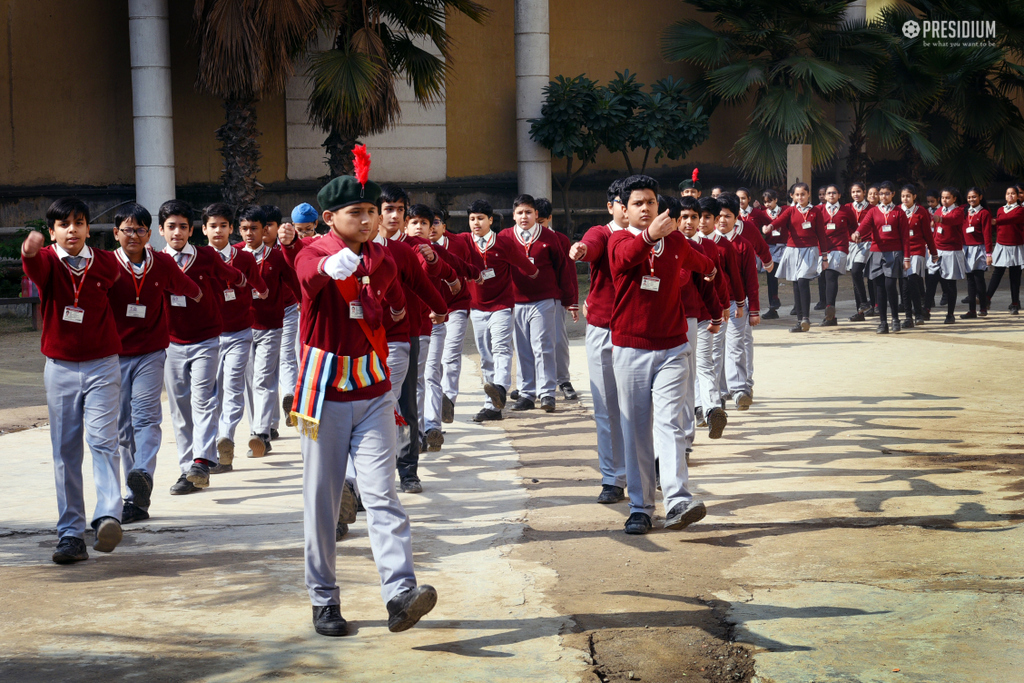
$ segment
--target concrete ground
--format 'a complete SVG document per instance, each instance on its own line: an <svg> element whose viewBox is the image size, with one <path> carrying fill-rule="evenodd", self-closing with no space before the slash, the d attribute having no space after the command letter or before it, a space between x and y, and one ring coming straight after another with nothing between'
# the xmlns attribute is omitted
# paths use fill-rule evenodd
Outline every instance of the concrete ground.
<svg viewBox="0 0 1024 683"><path fill-rule="evenodd" d="M151 520L128 528L118 550L69 568L50 563L56 515L46 426L0 436L0 459L8 478L0 513L0 680L223 681L271 679L626 681L1023 681L1024 565L1021 388L1024 378L1024 322L1006 315L1003 292L988 319L876 337L872 324L847 324L802 335L788 334L789 317L756 329L756 400L749 412L732 411L724 438L713 443L700 433L691 462L691 484L709 506L708 518L687 530L627 538L621 531L627 507L594 505L599 488L580 326L573 328L573 378L584 400L558 403L558 413L507 414L505 422L483 426L468 422L482 400L476 362L467 356L455 424L447 426L445 450L423 457L424 495L402 496L412 519L418 578L439 588L439 606L412 631L388 634L362 515L338 549L344 612L356 633L340 640L314 634L302 576L301 477L297 438L288 430L263 461L238 459L239 471L216 477L209 491L171 498L166 489L176 478L173 441L166 429ZM0 336L0 382L25 381L6 361L21 347Z"/></svg>

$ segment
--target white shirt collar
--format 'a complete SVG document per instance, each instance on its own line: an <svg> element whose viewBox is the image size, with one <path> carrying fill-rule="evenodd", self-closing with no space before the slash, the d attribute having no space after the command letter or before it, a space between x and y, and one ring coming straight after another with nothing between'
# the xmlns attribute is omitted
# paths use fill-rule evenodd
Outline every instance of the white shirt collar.
<svg viewBox="0 0 1024 683"><path fill-rule="evenodd" d="M387 246L387 239L379 233L374 237L373 241L383 246Z"/></svg>
<svg viewBox="0 0 1024 683"><path fill-rule="evenodd" d="M624 229L617 224L613 219L607 225L612 233Z"/></svg>
<svg viewBox="0 0 1024 683"><path fill-rule="evenodd" d="M865 200L860 202L851 202L851 204L856 211L862 211L869 206L868 202Z"/></svg>
<svg viewBox="0 0 1024 683"><path fill-rule="evenodd" d="M882 213L887 213L893 210L895 206L894 203L886 205L880 204L876 205Z"/></svg>
<svg viewBox="0 0 1024 683"><path fill-rule="evenodd" d="M840 208L840 203L831 204L833 203L826 203L825 206L827 211L831 214L835 214Z"/></svg>
<svg viewBox="0 0 1024 683"><path fill-rule="evenodd" d="M62 261L71 256L70 254L63 249L60 245L55 242L53 246L58 258ZM92 258L92 252L89 246L85 244L77 256L88 260Z"/></svg>
<svg viewBox="0 0 1024 683"><path fill-rule="evenodd" d="M977 206L969 206L968 209L968 215L973 215L979 212L982 208L980 204Z"/></svg>
<svg viewBox="0 0 1024 683"><path fill-rule="evenodd" d="M953 205L949 207L943 206L942 209L942 213L943 215L947 215L958 207L955 203L954 205Z"/></svg>
<svg viewBox="0 0 1024 683"><path fill-rule="evenodd" d="M915 203L909 207L902 205L901 206L908 217L915 213L918 207Z"/></svg>
<svg viewBox="0 0 1024 683"><path fill-rule="evenodd" d="M1002 208L1004 208L1004 212L1008 212L1019 207L1019 203L1016 203L1012 204L1007 204Z"/></svg>
<svg viewBox="0 0 1024 683"><path fill-rule="evenodd" d="M782 210L782 206L778 204L774 209L766 209L768 214L772 219L777 218L780 214Z"/></svg>
<svg viewBox="0 0 1024 683"><path fill-rule="evenodd" d="M813 206L809 203L805 206L801 206L797 204L794 204L794 207L803 214L806 214Z"/></svg>
<svg viewBox="0 0 1024 683"><path fill-rule="evenodd" d="M179 253L185 254L187 256L193 256L196 252L194 245L190 243L186 243L185 247L180 252L174 249L168 244L163 248L162 252L174 257Z"/></svg>
<svg viewBox="0 0 1024 683"><path fill-rule="evenodd" d="M746 208L741 208L740 213L741 217L746 217L750 215L752 211L753 208L749 203Z"/></svg>
<svg viewBox="0 0 1024 683"><path fill-rule="evenodd" d="M734 225L734 229L728 233L724 233L718 232L729 240L730 242L733 241L738 234L736 227Z"/></svg>
<svg viewBox="0 0 1024 683"><path fill-rule="evenodd" d="M536 240L543 226L539 223L537 223L529 230L529 240L531 241ZM516 236L522 241L523 229L517 225L514 227Z"/></svg>

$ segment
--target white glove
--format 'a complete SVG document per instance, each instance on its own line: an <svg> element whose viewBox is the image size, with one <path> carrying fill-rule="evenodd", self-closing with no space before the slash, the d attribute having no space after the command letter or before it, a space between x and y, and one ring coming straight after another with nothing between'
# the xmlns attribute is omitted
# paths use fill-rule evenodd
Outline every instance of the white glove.
<svg viewBox="0 0 1024 683"><path fill-rule="evenodd" d="M333 279L338 280L343 280L350 276L354 273L360 262L359 257L348 248L345 248L326 259L323 266L324 272Z"/></svg>

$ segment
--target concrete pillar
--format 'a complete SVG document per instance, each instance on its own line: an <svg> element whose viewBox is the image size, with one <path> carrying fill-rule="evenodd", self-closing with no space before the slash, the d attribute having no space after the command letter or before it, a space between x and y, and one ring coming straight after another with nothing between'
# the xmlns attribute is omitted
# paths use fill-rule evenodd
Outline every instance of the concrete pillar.
<svg viewBox="0 0 1024 683"><path fill-rule="evenodd" d="M838 102L835 106L835 127L844 135L844 141L840 143L835 166L836 171L835 176L836 182L842 182L850 152L848 141L855 124L855 109L852 104L845 102ZM845 21L863 24L867 19L867 0L857 0L847 6L844 17Z"/></svg>
<svg viewBox="0 0 1024 683"><path fill-rule="evenodd" d="M519 192L551 198L551 159L549 151L530 138L528 119L540 117L543 100L543 89L550 80L549 53L549 0L515 0L515 17L514 22L516 82L516 125Z"/></svg>
<svg viewBox="0 0 1024 683"><path fill-rule="evenodd" d="M163 202L175 197L175 180L168 8L168 0L129 0L129 35L131 62L133 105L136 200L152 213L155 227L157 210ZM155 248L163 247L163 240L155 230L151 242Z"/></svg>
<svg viewBox="0 0 1024 683"><path fill-rule="evenodd" d="M787 189L797 182L807 183L811 190L812 204L818 200L812 182L812 149L810 144L789 144L787 148Z"/></svg>

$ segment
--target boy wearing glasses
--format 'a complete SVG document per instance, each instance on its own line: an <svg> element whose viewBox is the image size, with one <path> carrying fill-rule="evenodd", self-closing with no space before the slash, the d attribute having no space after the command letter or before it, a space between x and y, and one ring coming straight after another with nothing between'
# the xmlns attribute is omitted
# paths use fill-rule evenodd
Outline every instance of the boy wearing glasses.
<svg viewBox="0 0 1024 683"><path fill-rule="evenodd" d="M147 246L151 235L151 214L142 205L131 203L119 209L114 220L114 235L120 246L114 253L121 270L121 276L110 290L110 301L122 348L119 359L121 379L118 427L119 449L127 486L121 519L121 525L148 519L157 456L162 438L161 424L162 420L161 399L166 352L170 342L167 320L165 292L199 301L202 295L199 286L180 270L168 254L155 252Z"/></svg>

